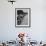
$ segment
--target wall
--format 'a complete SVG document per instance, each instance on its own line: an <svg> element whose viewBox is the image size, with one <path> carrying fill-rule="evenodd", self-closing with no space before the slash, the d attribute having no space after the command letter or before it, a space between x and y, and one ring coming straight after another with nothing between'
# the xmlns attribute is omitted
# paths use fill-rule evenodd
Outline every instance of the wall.
<svg viewBox="0 0 46 46"><path fill-rule="evenodd" d="M42 41L46 40L45 34L46 36L46 30L45 32L46 28L46 20L45 22L46 18L46 12L45 14L46 10L45 5L45 0L17 0L17 2L13 4L15 5L13 5L9 2L6 0L0 0L0 41L5 40L5 41L8 40L12 40L10 39L15 40L16 39L19 32L23 32L27 33L31 35L31 39L39 41L42 40L44 40ZM15 8L31 8L31 27L29 28L16 28L15 25Z"/></svg>

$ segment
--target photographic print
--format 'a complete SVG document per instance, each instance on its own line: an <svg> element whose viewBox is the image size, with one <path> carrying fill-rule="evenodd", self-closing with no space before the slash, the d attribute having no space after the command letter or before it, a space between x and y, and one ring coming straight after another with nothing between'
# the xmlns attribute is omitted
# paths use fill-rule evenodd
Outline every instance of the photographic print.
<svg viewBox="0 0 46 46"><path fill-rule="evenodd" d="M30 27L31 23L30 24L31 20L31 9L29 8L15 8L15 26L18 27Z"/></svg>

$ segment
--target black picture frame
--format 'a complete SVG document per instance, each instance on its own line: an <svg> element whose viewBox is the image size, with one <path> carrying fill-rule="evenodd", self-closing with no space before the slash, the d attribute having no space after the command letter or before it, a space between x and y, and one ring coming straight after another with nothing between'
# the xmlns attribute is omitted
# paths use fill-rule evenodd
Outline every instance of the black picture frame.
<svg viewBox="0 0 46 46"><path fill-rule="evenodd" d="M24 28L27 27L31 27L31 8L15 8L15 27L23 28L22 27ZM22 26L22 24L18 25L17 22L18 24L18 19L17 21L18 15L17 16L18 12L19 11L22 10L23 12L27 13L25 12L27 9L28 16L27 14L28 18L27 17L28 21L27 23L29 23L27 25L23 24ZM20 14L20 13L19 12L19 14ZM22 12L22 14L23 14L23 13ZM25 10L25 11L24 11L24 10Z"/></svg>

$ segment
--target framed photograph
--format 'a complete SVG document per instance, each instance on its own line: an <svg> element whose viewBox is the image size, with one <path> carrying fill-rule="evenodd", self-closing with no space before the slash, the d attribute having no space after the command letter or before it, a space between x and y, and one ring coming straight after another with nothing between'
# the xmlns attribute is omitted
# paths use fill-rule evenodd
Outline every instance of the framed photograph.
<svg viewBox="0 0 46 46"><path fill-rule="evenodd" d="M15 27L30 27L31 25L31 9L29 8L15 8Z"/></svg>

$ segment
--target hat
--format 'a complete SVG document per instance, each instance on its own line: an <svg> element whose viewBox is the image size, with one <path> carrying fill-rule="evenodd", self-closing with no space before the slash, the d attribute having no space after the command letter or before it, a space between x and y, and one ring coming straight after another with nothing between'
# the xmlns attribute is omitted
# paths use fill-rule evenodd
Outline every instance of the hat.
<svg viewBox="0 0 46 46"><path fill-rule="evenodd" d="M28 14L25 12L23 12L23 10L17 10L17 15L23 14L21 15Z"/></svg>

